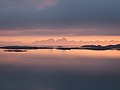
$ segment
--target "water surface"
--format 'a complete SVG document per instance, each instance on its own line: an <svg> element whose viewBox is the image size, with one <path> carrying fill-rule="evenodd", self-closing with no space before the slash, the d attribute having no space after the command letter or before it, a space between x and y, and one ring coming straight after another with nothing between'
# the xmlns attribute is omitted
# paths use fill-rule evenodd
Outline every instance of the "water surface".
<svg viewBox="0 0 120 90"><path fill-rule="evenodd" d="M91 50L70 50L66 51L62 50L56 50L43 49L39 50L27 50L27 52L5 52L4 50L0 50L0 90L120 90L120 51L116 50L97 51Z"/></svg>

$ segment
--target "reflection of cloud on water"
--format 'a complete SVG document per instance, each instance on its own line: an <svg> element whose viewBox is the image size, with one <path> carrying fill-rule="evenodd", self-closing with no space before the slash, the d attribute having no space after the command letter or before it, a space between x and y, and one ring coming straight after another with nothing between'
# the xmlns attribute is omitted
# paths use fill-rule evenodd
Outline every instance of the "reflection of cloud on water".
<svg viewBox="0 0 120 90"><path fill-rule="evenodd" d="M120 67L120 60L119 62L120 55L119 57L120 52L115 50L109 51L99 51L81 50L67 50L69 51L63 50L57 50L53 49L49 50L50 49L45 50L43 49L41 50L30 50L26 52L28 53L12 53L6 52L8 53L2 52L0 54L1 54L0 61L2 66L6 67L6 65L11 65L8 67L14 66L14 68L19 69L37 70L46 70L44 69L51 70L65 70L72 71L70 70L77 71L82 71L89 72L87 71L102 72L113 72L113 71L117 72L117 71Z"/></svg>

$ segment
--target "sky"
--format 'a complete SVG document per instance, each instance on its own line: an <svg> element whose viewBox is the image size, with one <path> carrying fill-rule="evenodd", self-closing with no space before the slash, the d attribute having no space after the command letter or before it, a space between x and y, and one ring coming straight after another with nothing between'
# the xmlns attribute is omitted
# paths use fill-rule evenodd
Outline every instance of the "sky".
<svg viewBox="0 0 120 90"><path fill-rule="evenodd" d="M116 37L120 36L120 0L0 0L0 37L4 38L9 37L16 37L20 36L29 37L38 37L36 36L43 37L57 37L55 36L62 37L71 37L92 36L112 36Z"/></svg>

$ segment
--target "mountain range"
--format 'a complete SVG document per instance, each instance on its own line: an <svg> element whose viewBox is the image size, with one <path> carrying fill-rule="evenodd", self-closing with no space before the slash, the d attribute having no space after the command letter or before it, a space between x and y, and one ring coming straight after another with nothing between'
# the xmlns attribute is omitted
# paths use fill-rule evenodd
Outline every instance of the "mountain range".
<svg viewBox="0 0 120 90"><path fill-rule="evenodd" d="M22 41L16 41L10 42L0 41L0 46L13 45L106 45L115 44L119 44L120 42L120 41L113 40L107 41L108 40L102 41L98 41L100 40L94 41L81 41L69 40L65 38L56 39L56 40L53 38L52 38L45 40L35 41L31 43L29 43Z"/></svg>
<svg viewBox="0 0 120 90"><path fill-rule="evenodd" d="M104 40L106 41L98 41L100 40L94 41L78 41L72 40L68 40L65 38L61 38L56 40L52 38L50 38L50 39L38 41L33 42L32 45L86 45L90 44L97 45L104 45L115 44L119 44L120 42L120 41L110 40L111 41Z"/></svg>

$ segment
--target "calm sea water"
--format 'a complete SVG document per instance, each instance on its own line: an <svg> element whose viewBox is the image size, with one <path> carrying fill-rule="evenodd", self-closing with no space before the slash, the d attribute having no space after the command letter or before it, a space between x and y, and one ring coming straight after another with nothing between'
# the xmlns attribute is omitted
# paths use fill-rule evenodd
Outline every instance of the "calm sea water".
<svg viewBox="0 0 120 90"><path fill-rule="evenodd" d="M120 51L114 50L101 51L83 50L70 50L66 51L60 50L29 50L26 52L5 52L2 50L0 50L0 90L120 90Z"/></svg>

